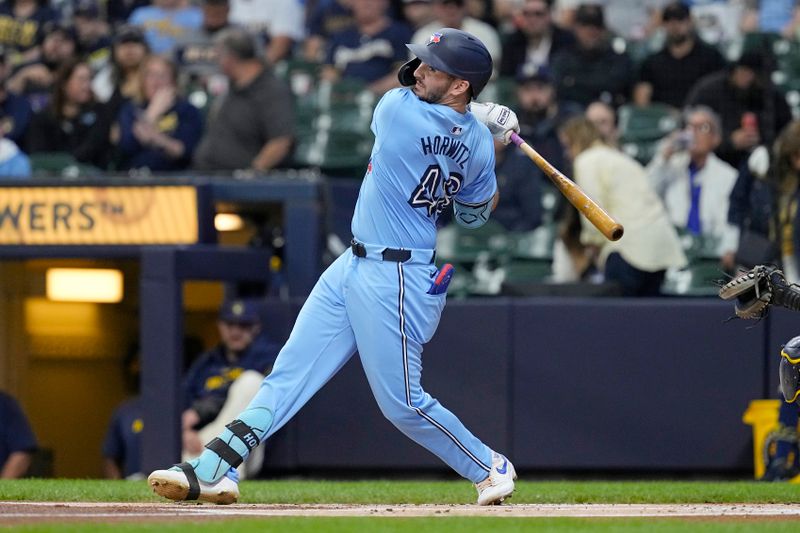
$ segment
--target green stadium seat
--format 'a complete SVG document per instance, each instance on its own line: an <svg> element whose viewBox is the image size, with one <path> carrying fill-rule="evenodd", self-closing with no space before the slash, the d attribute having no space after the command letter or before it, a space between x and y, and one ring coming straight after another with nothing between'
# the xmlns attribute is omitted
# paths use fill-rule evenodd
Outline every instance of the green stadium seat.
<svg viewBox="0 0 800 533"><path fill-rule="evenodd" d="M690 233L684 228L676 227L684 252L690 262L698 260L702 261L707 260L718 262L720 258L718 251L719 240L715 238L705 235L695 235Z"/></svg>
<svg viewBox="0 0 800 533"><path fill-rule="evenodd" d="M440 231L440 240L437 246L437 253L441 261L472 264L481 258L504 258L509 254L511 239L506 229L496 221L491 219L481 227L474 229L464 228L455 223L451 223L448 227Z"/></svg>
<svg viewBox="0 0 800 533"><path fill-rule="evenodd" d="M646 106L623 105L618 109L620 144L621 150L643 164L647 164L656 153L658 142L678 127L680 122L680 115L678 111L670 106L656 103Z"/></svg>
<svg viewBox="0 0 800 533"><path fill-rule="evenodd" d="M654 141L622 142L620 147L623 152L633 158L643 165L647 165L655 155L657 151L659 140Z"/></svg>
<svg viewBox="0 0 800 533"><path fill-rule="evenodd" d="M505 274L504 281L505 284L516 284L520 283L524 284L536 282L543 282L552 274L551 261L547 260L533 260L515 259L505 264L502 268Z"/></svg>
<svg viewBox="0 0 800 533"><path fill-rule="evenodd" d="M373 142L372 136L349 132L333 132L323 129L319 129L304 136L299 136L293 158L295 166L308 167L317 167L326 172L338 175L346 175L354 177L362 177L368 164Z"/></svg>
<svg viewBox="0 0 800 533"><path fill-rule="evenodd" d="M315 92L319 82L319 77L322 66L320 63L299 59L282 60L275 66L274 70L277 76L288 83L294 95L301 98L311 95Z"/></svg>
<svg viewBox="0 0 800 533"><path fill-rule="evenodd" d="M670 106L656 103L646 106L623 105L618 109L620 139L622 143L649 141L656 141L673 131L679 126L680 118L679 112Z"/></svg>
<svg viewBox="0 0 800 533"><path fill-rule="evenodd" d="M558 229L557 224L554 222L543 224L534 230L529 232L509 233L509 256L513 259L536 260L552 260L553 254L553 248Z"/></svg>
<svg viewBox="0 0 800 533"><path fill-rule="evenodd" d="M779 39L774 42L772 46L776 63L776 69L772 74L772 80L776 86L786 93L793 91L800 91L800 42L783 39Z"/></svg>
<svg viewBox="0 0 800 533"><path fill-rule="evenodd" d="M724 277L717 259L695 259L686 267L682 269L672 269L668 270L661 288L663 294L671 296L717 296L719 288L716 282Z"/></svg>
<svg viewBox="0 0 800 533"><path fill-rule="evenodd" d="M511 77L499 77L490 81L481 93L479 99L481 102L492 102L501 103L513 109L518 105L516 93L517 87L516 81Z"/></svg>
<svg viewBox="0 0 800 533"><path fill-rule="evenodd" d="M93 176L102 172L94 166L78 162L69 152L38 152L29 155L33 177L51 177L55 176L60 177L75 178L85 176Z"/></svg>

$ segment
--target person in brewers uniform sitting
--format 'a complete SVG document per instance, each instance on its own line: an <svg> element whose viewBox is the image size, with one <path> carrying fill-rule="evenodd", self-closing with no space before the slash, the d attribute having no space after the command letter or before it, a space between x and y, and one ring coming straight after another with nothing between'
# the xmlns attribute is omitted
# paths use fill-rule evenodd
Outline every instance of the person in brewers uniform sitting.
<svg viewBox="0 0 800 533"><path fill-rule="evenodd" d="M182 417L183 455L185 459L197 457L202 453L204 445L223 430L226 423L246 406L258 389L261 382L270 371L277 355L279 347L272 343L262 331L260 318L255 301L247 299L233 299L222 304L217 322L220 338L220 343L197 358L188 370L185 380L185 410ZM245 469L250 476L258 472L261 463L252 456Z"/></svg>
<svg viewBox="0 0 800 533"><path fill-rule="evenodd" d="M436 220L443 211L453 209L455 221L471 229L485 224L497 202L493 135L507 143L518 126L516 117L506 106L469 103L486 85L492 72L492 59L482 41L460 29L444 28L434 32L425 45L407 45L416 58L403 65L398 73L402 87L388 91L377 104L371 126L376 138L352 220L353 239L350 247L325 271L304 304L288 340L252 402L207 447L198 459L150 474L149 483L156 493L173 500L197 499L219 503L233 503L239 495L235 468L262 442L284 425L357 351L370 386L381 411L401 431L476 485L479 505L497 504L513 493L516 474L512 463L469 431L457 417L421 388L422 349L435 333L446 298L446 290L453 267L445 264L440 272L435 265Z"/></svg>

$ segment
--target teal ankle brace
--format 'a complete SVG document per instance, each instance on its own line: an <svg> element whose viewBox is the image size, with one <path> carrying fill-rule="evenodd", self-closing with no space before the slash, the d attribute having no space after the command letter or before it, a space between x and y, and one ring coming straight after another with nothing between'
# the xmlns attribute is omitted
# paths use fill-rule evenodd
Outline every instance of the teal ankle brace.
<svg viewBox="0 0 800 533"><path fill-rule="evenodd" d="M205 483L216 483L233 465L213 450L206 448L194 466L198 478ZM254 433L260 442L273 422L273 413L267 408L250 408L239 415L238 419L249 427ZM250 451L247 444L234 434L227 426L218 438L233 449L233 451L241 457L242 461L246 459Z"/></svg>

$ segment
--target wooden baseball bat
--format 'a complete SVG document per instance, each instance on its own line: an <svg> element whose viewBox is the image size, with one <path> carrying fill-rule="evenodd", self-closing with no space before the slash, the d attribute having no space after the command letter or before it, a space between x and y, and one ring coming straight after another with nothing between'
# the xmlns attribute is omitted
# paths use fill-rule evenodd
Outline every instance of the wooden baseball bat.
<svg viewBox="0 0 800 533"><path fill-rule="evenodd" d="M559 190L570 202L577 209L609 240L614 241L618 240L623 236L624 230L623 226L612 217L593 200L575 183L558 170L520 137L517 133L513 133L510 140L515 144L543 171Z"/></svg>

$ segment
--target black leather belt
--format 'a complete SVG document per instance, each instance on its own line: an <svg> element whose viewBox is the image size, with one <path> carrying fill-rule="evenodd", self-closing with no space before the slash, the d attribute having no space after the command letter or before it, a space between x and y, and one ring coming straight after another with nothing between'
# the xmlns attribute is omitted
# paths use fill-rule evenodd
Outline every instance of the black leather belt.
<svg viewBox="0 0 800 533"><path fill-rule="evenodd" d="M395 249L391 248L387 248L382 251L382 257L384 261L390 261L402 263L408 261L411 257L411 250ZM363 258L367 257L367 252L364 245L354 240L351 243L351 247L353 254L357 257Z"/></svg>

